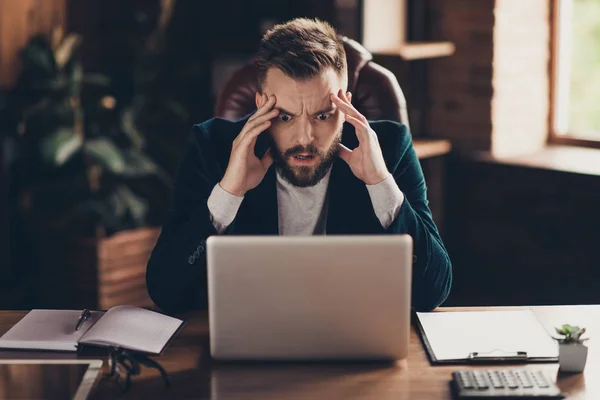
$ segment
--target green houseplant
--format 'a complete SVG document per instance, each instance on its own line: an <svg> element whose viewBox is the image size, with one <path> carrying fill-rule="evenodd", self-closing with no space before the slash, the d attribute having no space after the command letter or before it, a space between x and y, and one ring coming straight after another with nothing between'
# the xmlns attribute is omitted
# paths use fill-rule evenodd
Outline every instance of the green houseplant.
<svg viewBox="0 0 600 400"><path fill-rule="evenodd" d="M100 227L108 234L160 222L160 210L165 208L170 181L169 177L144 153L144 138L132 122L130 113L119 105L111 93L111 82L107 76L84 74L76 53L82 40L76 35L69 35L53 45L42 36L34 36L22 51L23 70L14 88L8 96L6 131L15 133L19 156L13 170L23 216L39 227L43 224L50 229L57 229L66 234L91 235Z"/></svg>
<svg viewBox="0 0 600 400"><path fill-rule="evenodd" d="M566 372L583 372L586 363L588 350L584 343L588 338L580 338L586 332L586 328L584 328L567 324L565 324L560 327L554 328L560 337L555 339L559 342L559 362L560 370Z"/></svg>
<svg viewBox="0 0 600 400"><path fill-rule="evenodd" d="M11 224L17 232L17 248L35 251L19 251L19 268L30 268L24 275L36 276L31 291L40 294L39 301L48 306L106 306L108 303L91 302L101 297L100 281L107 275L94 270L108 259L114 273L106 282L119 287L119 293L132 293L132 285L145 292L142 274L158 230L136 236L137 243L132 243L122 234L160 225L170 199L171 178L145 151L145 138L137 127L132 108L121 105L113 95L111 81L107 76L85 73L77 55L82 39L74 33L65 37L59 31L50 39L40 35L32 37L22 51L22 70L14 87L6 96L1 122L2 131L12 136L17 154L10 168ZM119 271L117 260L125 259L119 251L127 252L135 259L128 259L129 265L136 265L136 272ZM73 297L78 290L88 297L80 303ZM114 235L121 235L116 242L108 241ZM45 298L43 292L50 287L51 292ZM111 291L112 301L118 298Z"/></svg>

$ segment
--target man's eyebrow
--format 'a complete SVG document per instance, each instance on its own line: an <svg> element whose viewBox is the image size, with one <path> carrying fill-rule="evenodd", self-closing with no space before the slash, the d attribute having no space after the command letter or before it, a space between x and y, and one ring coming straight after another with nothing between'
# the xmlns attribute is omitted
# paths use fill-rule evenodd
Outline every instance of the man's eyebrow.
<svg viewBox="0 0 600 400"><path fill-rule="evenodd" d="M318 111L310 115L314 116L335 111L336 107L332 105L330 105L325 108ZM274 109L276 109L280 111L280 113L283 113L287 115L293 116L297 116L297 115L281 107L274 107Z"/></svg>
<svg viewBox="0 0 600 400"><path fill-rule="evenodd" d="M280 113L281 113L292 116L297 116L297 115L281 107L274 107L274 109L276 109L280 111Z"/></svg>
<svg viewBox="0 0 600 400"><path fill-rule="evenodd" d="M325 108L318 111L312 114L312 116L314 116L331 112L335 110L337 108L332 105L330 105Z"/></svg>

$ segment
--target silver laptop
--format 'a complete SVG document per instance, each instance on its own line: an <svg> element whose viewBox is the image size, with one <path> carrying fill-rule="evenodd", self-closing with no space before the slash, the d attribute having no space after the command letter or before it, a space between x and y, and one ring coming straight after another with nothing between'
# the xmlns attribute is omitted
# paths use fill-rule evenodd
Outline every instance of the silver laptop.
<svg viewBox="0 0 600 400"><path fill-rule="evenodd" d="M412 238L407 235L376 236L318 236L296 237L274 236L212 236L207 240L210 343L212 358L224 360L360 360L401 359L407 357L409 340L412 258Z"/></svg>

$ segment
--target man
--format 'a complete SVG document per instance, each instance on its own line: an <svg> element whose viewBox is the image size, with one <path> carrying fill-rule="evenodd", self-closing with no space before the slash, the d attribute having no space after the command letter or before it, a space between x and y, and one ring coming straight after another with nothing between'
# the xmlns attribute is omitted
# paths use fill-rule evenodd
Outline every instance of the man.
<svg viewBox="0 0 600 400"><path fill-rule="evenodd" d="M173 204L147 267L147 287L154 302L164 310L172 312L207 306L205 239L214 234L275 235L352 234L410 234L414 242L412 304L416 310L431 310L443 302L448 295L452 277L451 264L428 207L425 181L406 126L389 121L369 122L351 104L351 93L347 92L347 68L344 47L331 26L319 21L297 19L273 28L262 40L257 60L261 93L256 94L257 112L235 123L216 118L194 126L175 184Z"/></svg>

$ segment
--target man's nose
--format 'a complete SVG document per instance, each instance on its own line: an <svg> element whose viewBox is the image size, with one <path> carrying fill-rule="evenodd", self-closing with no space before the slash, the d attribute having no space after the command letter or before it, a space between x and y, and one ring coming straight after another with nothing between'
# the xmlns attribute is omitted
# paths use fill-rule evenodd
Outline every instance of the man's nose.
<svg viewBox="0 0 600 400"><path fill-rule="evenodd" d="M299 145L306 146L314 142L313 129L312 124L305 122L298 127L300 128L297 132L296 136L296 140Z"/></svg>

